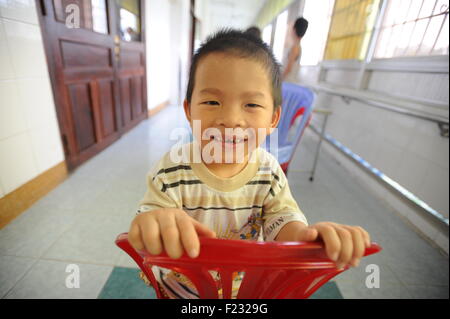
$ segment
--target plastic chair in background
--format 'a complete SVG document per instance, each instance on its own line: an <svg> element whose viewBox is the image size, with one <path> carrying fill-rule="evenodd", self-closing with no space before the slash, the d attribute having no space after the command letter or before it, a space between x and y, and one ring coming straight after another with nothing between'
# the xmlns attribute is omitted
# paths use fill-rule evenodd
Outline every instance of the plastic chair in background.
<svg viewBox="0 0 450 319"><path fill-rule="evenodd" d="M275 145L270 145L270 136L268 136L265 142L262 146L270 152L277 158L279 163L286 175L287 169L305 129L308 125L312 116L313 104L315 96L313 92L308 88L291 83L285 82L282 85L282 111L280 120L278 126L278 147ZM299 116L301 116L299 124L295 126L295 131L292 137L289 131Z"/></svg>
<svg viewBox="0 0 450 319"><path fill-rule="evenodd" d="M172 259L164 253L156 256L143 252L136 252L128 242L127 232L117 236L116 244L133 258L152 284L155 289L158 298L164 298L161 292L151 269L152 265L174 270L188 277L197 288L200 298L219 299L219 289L221 289L223 299L231 299L233 274L237 272L244 272L244 277L237 293L237 299L294 299L307 298L330 279L349 268L347 265L343 270L338 270L333 262L327 257L322 243L318 242L309 243L301 242L262 242L239 240L231 240L208 238L200 238L201 247L199 256L193 259L184 254L180 259ZM364 257L379 252L382 248L373 242L371 247L367 248ZM220 276L220 283L213 279L209 271L217 271Z"/></svg>

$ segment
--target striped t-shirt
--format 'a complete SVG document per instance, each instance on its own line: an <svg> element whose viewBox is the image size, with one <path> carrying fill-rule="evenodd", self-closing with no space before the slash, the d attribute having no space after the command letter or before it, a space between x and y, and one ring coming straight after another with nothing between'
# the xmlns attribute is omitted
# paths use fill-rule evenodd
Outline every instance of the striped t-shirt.
<svg viewBox="0 0 450 319"><path fill-rule="evenodd" d="M292 221L300 221L307 224L307 220L291 194L286 177L276 159L264 149L258 148L252 153L249 161L244 169L235 176L228 178L219 177L214 174L200 161L193 161L193 143L182 145L180 149L166 153L147 175L147 190L139 205L138 213L147 212L155 209L166 208L178 208L183 210L189 215L215 232L218 238L273 241L282 227ZM160 270L155 269L156 278L165 286L165 277ZM176 163L171 154L190 154ZM182 294L174 297L186 297ZM188 297L195 298L195 294Z"/></svg>

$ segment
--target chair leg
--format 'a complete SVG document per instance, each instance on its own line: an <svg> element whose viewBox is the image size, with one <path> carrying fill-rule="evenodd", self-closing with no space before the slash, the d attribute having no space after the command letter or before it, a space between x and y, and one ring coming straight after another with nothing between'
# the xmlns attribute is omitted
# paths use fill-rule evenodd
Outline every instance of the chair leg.
<svg viewBox="0 0 450 319"><path fill-rule="evenodd" d="M290 162L285 162L287 163L283 163L280 165L285 175L287 175L288 167L288 166Z"/></svg>
<svg viewBox="0 0 450 319"><path fill-rule="evenodd" d="M142 270L139 274L140 279L149 287L151 287L156 291L158 290L160 293L160 298L158 299L170 299L170 298L166 293L165 291L157 281L157 287L154 287L150 280L147 277L143 271Z"/></svg>
<svg viewBox="0 0 450 319"><path fill-rule="evenodd" d="M320 152L321 145L324 137L326 126L328 118L328 114L325 114L325 117L323 123L322 128L319 139L319 142L317 146L315 156L312 170L310 179L308 179L312 182L314 180L314 176L318 160Z"/></svg>

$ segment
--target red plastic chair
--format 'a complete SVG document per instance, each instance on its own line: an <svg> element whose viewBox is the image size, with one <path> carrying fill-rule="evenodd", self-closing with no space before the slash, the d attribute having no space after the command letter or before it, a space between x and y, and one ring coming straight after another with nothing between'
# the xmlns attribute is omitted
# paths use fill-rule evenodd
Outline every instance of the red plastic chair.
<svg viewBox="0 0 450 319"><path fill-rule="evenodd" d="M311 243L299 242L259 242L253 241L200 238L201 247L199 256L193 259L185 255L178 259L172 259L164 253L157 256L151 255L146 252L137 252L130 246L126 232L117 237L116 244L133 258L152 284L159 299L164 298L161 292L151 269L152 265L167 268L183 274L190 279L197 289L200 298L219 299L219 285L223 288L223 299L231 299L232 291L232 274L239 271L245 272L244 278L241 284L236 299L294 299L307 298L330 279L349 268L347 265L343 270L338 270L333 262L326 255L322 243L316 242ZM365 252L366 256L379 252L382 248L374 242ZM220 275L220 285L211 276L209 270L217 271Z"/></svg>

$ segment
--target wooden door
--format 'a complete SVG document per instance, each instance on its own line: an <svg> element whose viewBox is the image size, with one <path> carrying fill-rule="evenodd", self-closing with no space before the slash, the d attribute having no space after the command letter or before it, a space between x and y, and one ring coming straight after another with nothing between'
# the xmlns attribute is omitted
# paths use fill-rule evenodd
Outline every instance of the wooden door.
<svg viewBox="0 0 450 319"><path fill-rule="evenodd" d="M116 140L123 134L147 117L146 93L143 1L135 0L38 0L40 12L40 20L61 134L66 158L70 170L74 168L98 153Z"/></svg>

